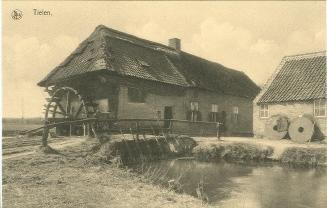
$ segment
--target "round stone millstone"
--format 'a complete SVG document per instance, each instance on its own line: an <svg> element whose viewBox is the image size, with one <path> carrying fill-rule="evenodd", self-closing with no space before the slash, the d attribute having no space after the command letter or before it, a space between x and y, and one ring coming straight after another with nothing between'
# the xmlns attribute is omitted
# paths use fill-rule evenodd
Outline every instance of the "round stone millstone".
<svg viewBox="0 0 327 208"><path fill-rule="evenodd" d="M289 135L292 141L299 143L304 143L310 141L314 133L314 122L312 118L305 116L301 116L292 120L289 129Z"/></svg>
<svg viewBox="0 0 327 208"><path fill-rule="evenodd" d="M283 115L273 115L275 116L271 116L267 121L265 125L265 135L268 139L277 140L283 139L286 135L288 131L289 124L289 120L287 116Z"/></svg>

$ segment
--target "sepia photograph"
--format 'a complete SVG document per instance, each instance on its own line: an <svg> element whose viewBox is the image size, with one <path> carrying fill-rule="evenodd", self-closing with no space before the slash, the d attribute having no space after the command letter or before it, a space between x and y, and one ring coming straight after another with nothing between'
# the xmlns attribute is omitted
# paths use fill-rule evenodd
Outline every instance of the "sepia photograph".
<svg viewBox="0 0 327 208"><path fill-rule="evenodd" d="M2 122L1 151L2 171L0 207L11 208L197 208L327 208L327 79L326 56L326 1L103 1L63 0L51 1L3 0L2 4L1 51Z"/></svg>

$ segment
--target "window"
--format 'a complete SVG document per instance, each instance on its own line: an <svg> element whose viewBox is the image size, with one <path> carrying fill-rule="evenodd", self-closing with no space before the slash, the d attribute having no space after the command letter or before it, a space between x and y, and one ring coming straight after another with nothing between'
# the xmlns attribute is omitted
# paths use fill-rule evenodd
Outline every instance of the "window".
<svg viewBox="0 0 327 208"><path fill-rule="evenodd" d="M233 107L233 114L238 114L239 110L238 107Z"/></svg>
<svg viewBox="0 0 327 208"><path fill-rule="evenodd" d="M99 99L94 102L99 105L97 106L98 110L98 111L102 113L109 112L109 100L107 99Z"/></svg>
<svg viewBox="0 0 327 208"><path fill-rule="evenodd" d="M326 99L317 99L319 100L315 100L314 103L314 116L321 117L326 116Z"/></svg>
<svg viewBox="0 0 327 208"><path fill-rule="evenodd" d="M266 104L262 104L261 103L260 108L259 114L260 118L268 118L269 112L268 105Z"/></svg>
<svg viewBox="0 0 327 208"><path fill-rule="evenodd" d="M213 104L211 105L212 109L211 107L211 112L217 113L218 111L218 105L217 104Z"/></svg>
<svg viewBox="0 0 327 208"><path fill-rule="evenodd" d="M211 110L209 120L211 122L218 122L218 116L219 118L218 113L218 105L216 104L212 104L211 106Z"/></svg>
<svg viewBox="0 0 327 208"><path fill-rule="evenodd" d="M198 111L199 109L199 103L197 102L191 102L190 104L191 108L191 111Z"/></svg>
<svg viewBox="0 0 327 208"><path fill-rule="evenodd" d="M142 91L136 88L128 88L128 98L129 102L136 103L144 103L145 101L145 93Z"/></svg>
<svg viewBox="0 0 327 208"><path fill-rule="evenodd" d="M233 109L233 120L236 124L238 122L239 118L238 119L239 115L239 108L236 106L234 106Z"/></svg>
<svg viewBox="0 0 327 208"><path fill-rule="evenodd" d="M191 121L199 121L200 119L199 104L198 102L191 102L190 105L191 110L190 113L190 117L189 117Z"/></svg>

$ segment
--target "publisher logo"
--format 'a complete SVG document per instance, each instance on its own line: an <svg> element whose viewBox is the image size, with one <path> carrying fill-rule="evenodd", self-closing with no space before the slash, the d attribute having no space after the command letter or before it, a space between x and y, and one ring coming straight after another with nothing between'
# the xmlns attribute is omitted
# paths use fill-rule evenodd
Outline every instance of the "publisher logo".
<svg viewBox="0 0 327 208"><path fill-rule="evenodd" d="M23 12L17 9L16 9L12 11L11 16L13 20L20 20L22 18L23 14Z"/></svg>

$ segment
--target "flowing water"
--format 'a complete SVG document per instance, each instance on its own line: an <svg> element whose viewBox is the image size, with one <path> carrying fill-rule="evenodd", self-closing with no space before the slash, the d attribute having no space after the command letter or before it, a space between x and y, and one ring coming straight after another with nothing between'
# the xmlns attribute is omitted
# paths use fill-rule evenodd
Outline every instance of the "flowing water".
<svg viewBox="0 0 327 208"><path fill-rule="evenodd" d="M210 204L218 205L224 208L236 207L249 208L282 208L286 207L313 208L323 208L327 207L327 169L323 168L315 169L304 169L284 167L272 164L258 165L227 163L223 162L219 163L213 163L201 162L193 160L168 160L152 163L140 164L133 168L154 183L161 185L168 186L168 182L174 184L182 189L184 193L199 197L199 187L203 187L202 196L206 196Z"/></svg>

